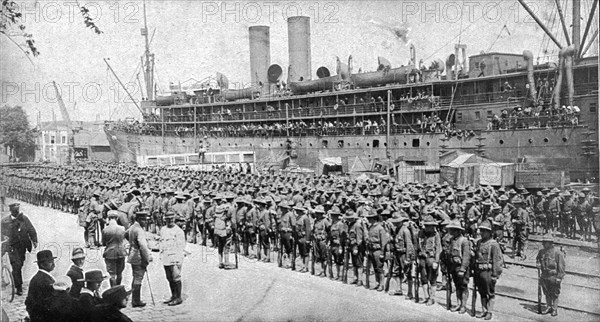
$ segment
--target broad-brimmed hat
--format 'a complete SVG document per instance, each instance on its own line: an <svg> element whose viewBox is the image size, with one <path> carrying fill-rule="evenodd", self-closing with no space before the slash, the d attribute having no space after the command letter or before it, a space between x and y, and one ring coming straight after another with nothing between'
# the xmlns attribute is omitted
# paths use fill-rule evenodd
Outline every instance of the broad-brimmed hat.
<svg viewBox="0 0 600 322"><path fill-rule="evenodd" d="M58 257L54 257L51 250L42 250L37 253L37 258L36 262L43 262L53 260L57 258Z"/></svg>
<svg viewBox="0 0 600 322"><path fill-rule="evenodd" d="M349 210L343 215L343 219L349 220L352 219L357 219L359 218L355 211L351 210Z"/></svg>
<svg viewBox="0 0 600 322"><path fill-rule="evenodd" d="M449 225L446 226L447 229L457 229L463 231L464 231L464 229L461 225L460 222L456 221L452 221Z"/></svg>
<svg viewBox="0 0 600 322"><path fill-rule="evenodd" d="M292 208L292 209L298 211L305 212L308 210L300 205L297 205Z"/></svg>
<svg viewBox="0 0 600 322"><path fill-rule="evenodd" d="M167 219L171 219L175 218L175 213L171 211L167 212L164 216L165 221Z"/></svg>
<svg viewBox="0 0 600 322"><path fill-rule="evenodd" d="M75 248L72 252L71 260L79 259L84 258L86 257L85 253L83 249L84 248L79 247L77 248Z"/></svg>
<svg viewBox="0 0 600 322"><path fill-rule="evenodd" d="M19 209L20 207L20 203L12 203L8 205L10 210L15 209Z"/></svg>
<svg viewBox="0 0 600 322"><path fill-rule="evenodd" d="M83 282L101 282L108 277L107 275L103 275L102 271L98 269L93 269L95 270L90 270L86 272L85 271L84 278L82 279L78 279L78 281Z"/></svg>
<svg viewBox="0 0 600 322"><path fill-rule="evenodd" d="M72 282L71 278L65 275L61 275L63 276L58 276L55 280L52 286L54 290L61 291L65 291L71 288L72 286Z"/></svg>
<svg viewBox="0 0 600 322"><path fill-rule="evenodd" d="M129 296L131 293L131 289L130 291L126 291L124 286L122 285L118 285L110 288L106 290L102 293L102 298L104 302L112 304L117 303L118 303Z"/></svg>
<svg viewBox="0 0 600 322"><path fill-rule="evenodd" d="M478 229L483 230L493 231L492 230L491 224L488 220L484 220L478 227Z"/></svg>
<svg viewBox="0 0 600 322"><path fill-rule="evenodd" d="M554 236L553 238L552 234L548 233L548 234L543 235L541 239L542 242L554 242Z"/></svg>
<svg viewBox="0 0 600 322"><path fill-rule="evenodd" d="M149 212L145 210L143 210L135 213L136 220L139 219L148 219L149 215Z"/></svg>
<svg viewBox="0 0 600 322"><path fill-rule="evenodd" d="M323 206L321 205L317 205L319 206L315 207L314 212L316 214L324 214L325 212L325 210Z"/></svg>

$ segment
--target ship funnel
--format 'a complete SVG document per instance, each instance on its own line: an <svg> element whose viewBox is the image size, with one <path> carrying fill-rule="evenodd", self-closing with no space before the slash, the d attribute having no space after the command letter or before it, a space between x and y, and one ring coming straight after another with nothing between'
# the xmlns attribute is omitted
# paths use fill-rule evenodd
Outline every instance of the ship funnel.
<svg viewBox="0 0 600 322"><path fill-rule="evenodd" d="M249 29L249 38L250 60L251 81L254 86L261 84L268 84L268 70L270 63L270 31L268 26L251 26Z"/></svg>
<svg viewBox="0 0 600 322"><path fill-rule="evenodd" d="M283 74L283 71L281 67L277 64L272 64L268 69L268 79L269 83L276 83L280 81Z"/></svg>
<svg viewBox="0 0 600 322"><path fill-rule="evenodd" d="M446 62L446 73L447 77L446 78L447 80L451 80L454 79L453 71L453 67L455 64L455 56L454 54L450 54L447 59Z"/></svg>
<svg viewBox="0 0 600 322"><path fill-rule="evenodd" d="M310 35L310 18L305 16L288 17L288 39L289 61L292 71L292 76L291 81L305 81L311 79L311 58Z"/></svg>
<svg viewBox="0 0 600 322"><path fill-rule="evenodd" d="M531 51L527 50L526 50L524 51L523 52L523 56L526 63L527 73L528 82L530 91L531 98L534 103L537 103L537 93L534 76L533 55Z"/></svg>
<svg viewBox="0 0 600 322"><path fill-rule="evenodd" d="M385 58L380 56L379 58L378 56L378 66L377 70L391 69L391 63Z"/></svg>
<svg viewBox="0 0 600 322"><path fill-rule="evenodd" d="M318 77L318 78L322 78L331 76L329 69L326 67L322 66L317 69L316 73Z"/></svg>

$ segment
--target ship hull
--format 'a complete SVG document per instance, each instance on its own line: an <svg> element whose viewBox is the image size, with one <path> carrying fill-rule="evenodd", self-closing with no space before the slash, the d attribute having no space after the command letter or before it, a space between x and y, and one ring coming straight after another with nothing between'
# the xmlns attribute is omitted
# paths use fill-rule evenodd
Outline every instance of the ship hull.
<svg viewBox="0 0 600 322"><path fill-rule="evenodd" d="M295 137L289 137L296 145L297 158L296 162L299 166L313 169L317 167L320 159L330 157L360 157L372 161L378 159L387 159L388 153L392 160L407 160L423 162L428 165L440 164L440 156L453 151L474 153L496 162L527 162L544 164L548 169L567 171L572 180L592 180L598 177L597 145L590 155L587 143L597 137L596 131L583 126L577 127L476 131L473 135L465 137L448 137L442 133L415 133L389 135L389 145L385 134L328 135ZM287 136L245 137L211 137L207 139L190 137L179 137L142 135L106 130L107 135L116 160L122 162L135 162L139 156L184 153L196 153L201 140L208 141L209 151L214 152L249 150L255 152L257 163L265 163L285 158Z"/></svg>

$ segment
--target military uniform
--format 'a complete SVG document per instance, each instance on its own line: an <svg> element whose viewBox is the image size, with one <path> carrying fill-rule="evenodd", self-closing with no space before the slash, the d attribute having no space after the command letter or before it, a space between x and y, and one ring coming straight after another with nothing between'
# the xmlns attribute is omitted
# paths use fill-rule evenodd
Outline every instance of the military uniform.
<svg viewBox="0 0 600 322"><path fill-rule="evenodd" d="M137 220L147 220L148 213L143 211L136 213L136 222L130 226L125 235L130 244L130 249L127 261L131 266L133 275L132 288L132 307L141 307L145 306L145 303L141 301L141 289L143 278L146 272L146 268L152 260L152 255L147 243L144 229Z"/></svg>
<svg viewBox="0 0 600 322"><path fill-rule="evenodd" d="M470 277L471 242L459 233L450 239L450 262L449 266L451 277L455 284L457 300L459 304L451 311L459 311L459 313L465 313L468 300L468 285ZM462 231L465 230L456 221L447 226L447 229L454 229Z"/></svg>
<svg viewBox="0 0 600 322"><path fill-rule="evenodd" d="M429 230L425 229L420 231L419 236L419 243L417 251L419 260L418 263L418 267L420 275L420 281L423 286L425 293L424 299L427 305L433 305L434 301L440 256L442 249L440 236L435 229L437 222L433 221L426 221L425 226L432 226Z"/></svg>
<svg viewBox="0 0 600 322"><path fill-rule="evenodd" d="M382 279L383 273L384 256L383 252L384 248L389 242L389 237L381 222L378 221L371 224L368 230L367 245L367 258L373 269L377 284L375 288L379 291L383 291ZM371 214L368 218L373 218L377 216L376 214ZM369 279L369 276L365 277Z"/></svg>
<svg viewBox="0 0 600 322"><path fill-rule="evenodd" d="M530 224L529 212L522 208L523 203L522 199L519 198L514 201L517 206L511 214L511 220L513 228L513 243L512 247L513 251L512 255L521 257L526 258L525 254L527 246Z"/></svg>
<svg viewBox="0 0 600 322"><path fill-rule="evenodd" d="M475 248L474 269L474 281L480 296L483 312L478 317L488 320L492 318L492 313L495 296L495 285L502 272L503 261L502 252L498 243L491 237L493 233L492 228L490 223L486 221L480 227L481 230L489 230L490 238L478 240Z"/></svg>
<svg viewBox="0 0 600 322"><path fill-rule="evenodd" d="M558 302L558 298L560 294L561 282L565 275L565 265L564 254L560 250L555 248L553 244L553 237L547 234L541 241L545 244L544 248L539 251L536 258L536 262L541 271L540 281L542 286L542 289L546 297L547 307L546 313L552 313L553 316L557 315Z"/></svg>

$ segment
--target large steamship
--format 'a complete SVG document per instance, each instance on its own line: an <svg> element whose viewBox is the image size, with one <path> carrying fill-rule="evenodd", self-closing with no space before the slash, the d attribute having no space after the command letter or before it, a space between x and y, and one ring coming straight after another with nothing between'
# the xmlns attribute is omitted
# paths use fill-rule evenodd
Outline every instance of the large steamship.
<svg viewBox="0 0 600 322"><path fill-rule="evenodd" d="M253 26L249 28L251 87L231 90L225 75L217 74L213 84L195 90L193 95L174 86L169 96L153 96L153 56L146 51L146 81L148 97L139 105L145 120L136 130L109 123L105 130L116 159L125 162L137 162L146 156L198 152L207 149L214 152L253 151L258 162L314 168L324 158L340 157L346 160L360 159L398 161L416 165L438 165L445 156L458 151L474 154L496 162L541 164L548 170L564 170L572 180L590 180L598 176L598 57L586 57L585 53L596 38L588 35L588 26L581 39L579 19L574 19L571 44L560 44L540 21L534 17L560 49L557 63L536 64L531 53L526 50L521 54L494 52L465 57L466 45L457 45L446 61L436 61L427 68L418 65L411 47L411 64L394 68L383 56L378 59L378 70L373 72L353 72L351 56L346 62L338 59L335 76L324 67L317 69L317 79L312 79L310 40L310 22L308 17L289 17L288 22L289 62L286 81L282 81L282 67L270 63L270 32L268 26ZM578 0L572 12L578 18Z"/></svg>

